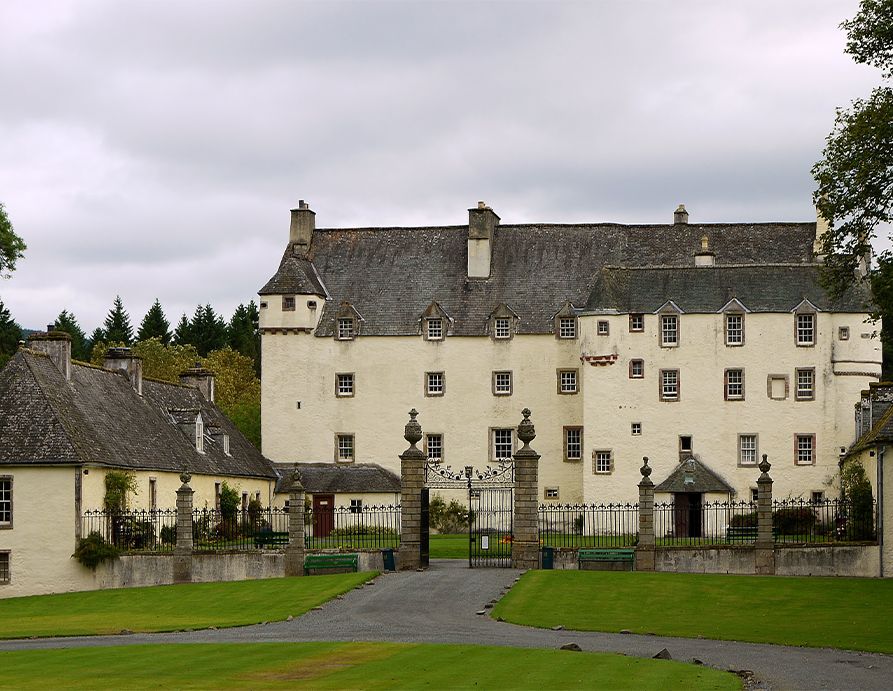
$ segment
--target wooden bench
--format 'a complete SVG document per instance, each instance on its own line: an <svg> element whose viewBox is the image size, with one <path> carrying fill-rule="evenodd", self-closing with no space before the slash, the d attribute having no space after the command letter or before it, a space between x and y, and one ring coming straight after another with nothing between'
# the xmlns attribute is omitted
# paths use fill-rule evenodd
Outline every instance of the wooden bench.
<svg viewBox="0 0 893 691"><path fill-rule="evenodd" d="M727 541L732 542L738 541L742 542L747 541L753 541L757 540L758 530L757 526L731 526L726 528L726 533ZM778 531L774 526L772 531L773 539L777 537Z"/></svg>
<svg viewBox="0 0 893 691"><path fill-rule="evenodd" d="M255 534L254 539L255 546L259 548L270 547L286 546L289 540L289 536L288 532L280 532L268 530L264 530Z"/></svg>
<svg viewBox="0 0 893 691"><path fill-rule="evenodd" d="M358 554L310 554L305 557L304 566L305 576L322 572L335 573L358 572Z"/></svg>
<svg viewBox="0 0 893 691"><path fill-rule="evenodd" d="M627 548L619 549L579 549L578 554L578 568L583 571L587 566L592 570L633 570L635 561L635 549Z"/></svg>

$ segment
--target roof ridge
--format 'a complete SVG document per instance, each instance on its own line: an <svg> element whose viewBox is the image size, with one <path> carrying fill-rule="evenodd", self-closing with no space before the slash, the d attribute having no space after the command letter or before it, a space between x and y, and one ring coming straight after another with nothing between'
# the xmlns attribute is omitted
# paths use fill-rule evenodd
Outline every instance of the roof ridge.
<svg viewBox="0 0 893 691"><path fill-rule="evenodd" d="M629 228L633 229L674 228L722 228L745 227L795 226L816 225L816 221L771 221L749 222L742 221L730 222L711 222L678 224L672 223L627 223L615 221L591 221L556 223L551 222L533 222L521 223L500 223L496 230L503 229L548 228L577 228L581 229L607 227ZM469 224L431 224L414 226L377 226L331 227L315 228L314 233L369 231L424 230L467 230Z"/></svg>
<svg viewBox="0 0 893 691"><path fill-rule="evenodd" d="M738 269L742 268L751 269L784 268L820 268L824 265L816 262L802 262L790 263L778 262L776 263L747 263L725 264L716 264L712 266L699 266L689 265L685 266L675 265L648 265L644 266L612 265L605 265L602 270L646 271L655 270L671 270L675 271L684 270L697 270Z"/></svg>

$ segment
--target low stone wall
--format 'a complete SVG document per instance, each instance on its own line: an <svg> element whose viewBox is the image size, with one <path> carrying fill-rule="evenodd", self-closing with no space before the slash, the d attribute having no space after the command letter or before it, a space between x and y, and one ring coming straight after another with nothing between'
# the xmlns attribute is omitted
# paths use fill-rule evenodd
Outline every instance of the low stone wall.
<svg viewBox="0 0 893 691"><path fill-rule="evenodd" d="M775 545L775 575L804 576L877 577L880 573L880 548L876 545L827 545L795 546ZM659 547L655 549L655 571L662 572L730 574L750 575L756 573L756 549L752 546L694 546L690 547ZM572 570L578 568L577 550L572 548L554 549L553 568L557 570Z"/></svg>

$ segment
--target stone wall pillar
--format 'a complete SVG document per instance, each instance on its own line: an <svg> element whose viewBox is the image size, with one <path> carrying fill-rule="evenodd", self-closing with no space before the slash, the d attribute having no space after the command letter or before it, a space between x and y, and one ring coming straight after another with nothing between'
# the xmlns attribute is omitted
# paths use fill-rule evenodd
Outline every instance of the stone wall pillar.
<svg viewBox="0 0 893 691"><path fill-rule="evenodd" d="M300 576L304 574L305 543L305 491L301 482L297 464L295 463L289 492L288 529L288 543L285 550L285 576Z"/></svg>
<svg viewBox="0 0 893 691"><path fill-rule="evenodd" d="M193 525L193 499L194 491L189 485L192 476L184 469L180 476L182 484L176 492L177 526L176 546L174 552L174 583L192 582Z"/></svg>
<svg viewBox="0 0 893 691"><path fill-rule="evenodd" d="M413 570L420 568L421 530L421 497L425 482L425 467L427 459L426 454L415 446L422 437L421 425L416 419L418 412L413 408L409 413L410 421L406 424L404 438L411 444L399 457L401 461L401 540L398 555L398 570Z"/></svg>
<svg viewBox="0 0 893 691"><path fill-rule="evenodd" d="M643 457L643 465L640 469L642 479L638 485L639 491L639 517L638 541L635 557L635 567L637 571L655 571L655 540L654 517L654 485L650 478L652 470L648 464L648 457Z"/></svg>
<svg viewBox="0 0 893 691"><path fill-rule="evenodd" d="M529 569L539 568L538 493L538 463L541 456L528 445L536 436L534 425L529 418L532 411L526 408L522 411L523 419L518 427L518 437L524 446L514 454L514 477L513 536L511 554L512 568Z"/></svg>
<svg viewBox="0 0 893 691"><path fill-rule="evenodd" d="M759 467L761 474L757 481L758 487L757 518L757 536L755 546L756 574L761 575L773 575L775 571L775 561L773 527L772 496L772 490L773 482L768 473L771 466L767 459L767 455L763 454Z"/></svg>

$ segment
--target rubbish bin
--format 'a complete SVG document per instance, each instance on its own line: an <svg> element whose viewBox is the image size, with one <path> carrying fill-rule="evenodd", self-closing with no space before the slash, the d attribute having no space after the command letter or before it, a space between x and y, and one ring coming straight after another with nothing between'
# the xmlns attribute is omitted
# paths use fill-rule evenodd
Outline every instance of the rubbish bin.
<svg viewBox="0 0 893 691"><path fill-rule="evenodd" d="M381 552L383 560L383 567L385 571L396 571L394 551L391 547L386 549L382 549Z"/></svg>
<svg viewBox="0 0 893 691"><path fill-rule="evenodd" d="M554 548L545 546L541 548L541 560L542 564L541 568L545 570L550 570L554 569Z"/></svg>

